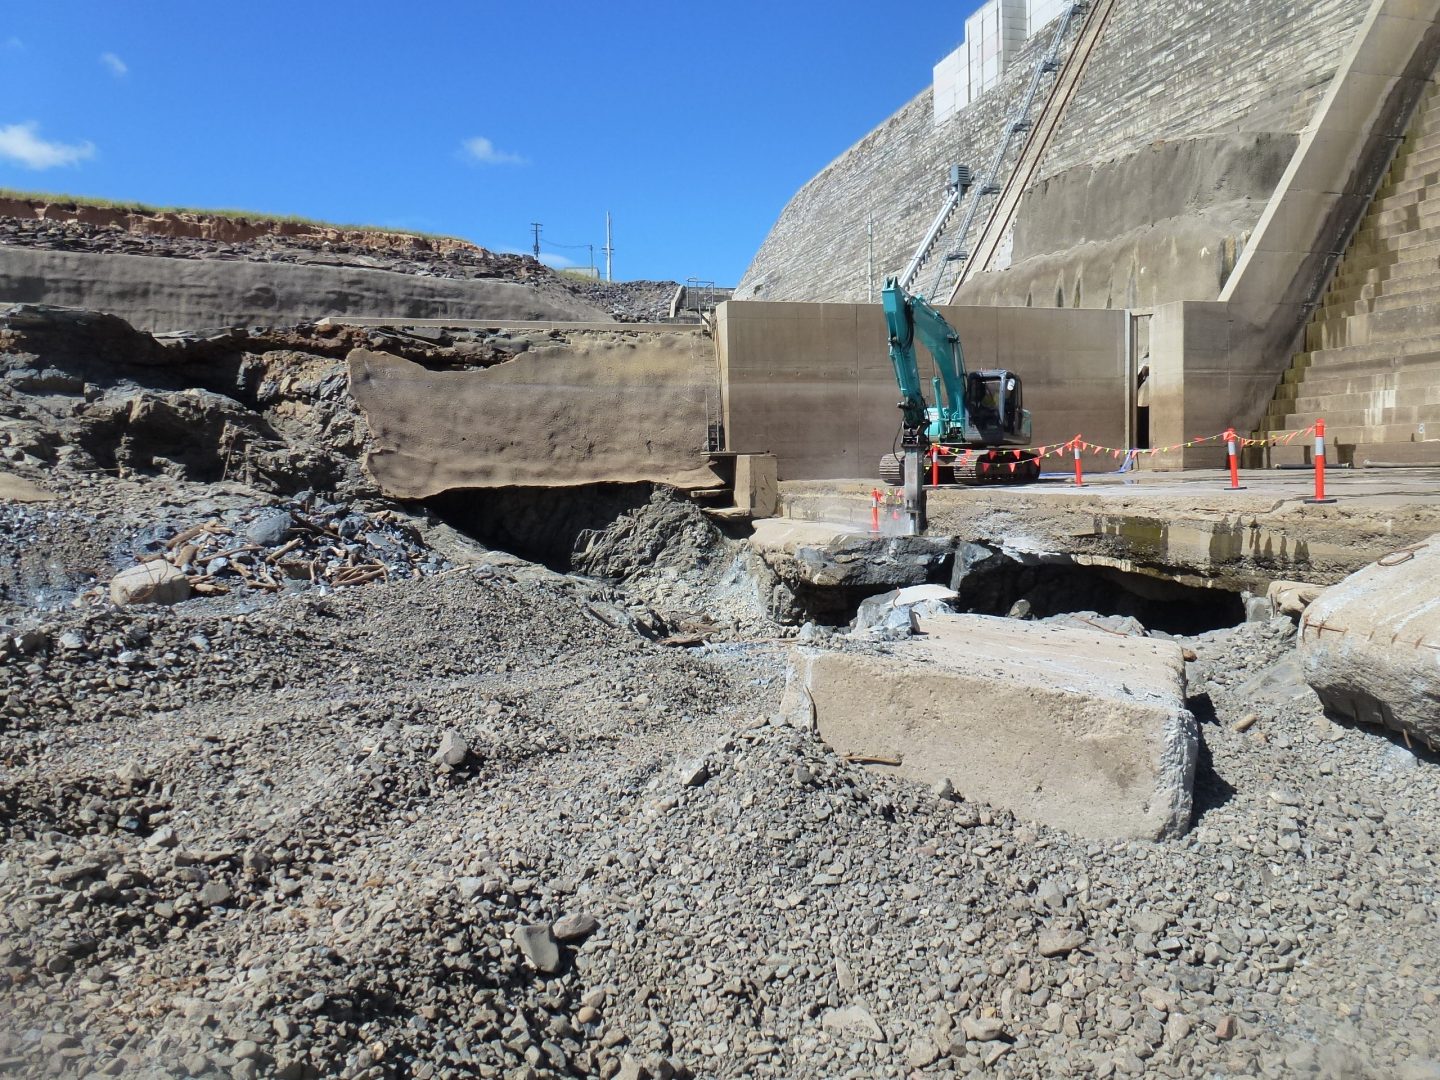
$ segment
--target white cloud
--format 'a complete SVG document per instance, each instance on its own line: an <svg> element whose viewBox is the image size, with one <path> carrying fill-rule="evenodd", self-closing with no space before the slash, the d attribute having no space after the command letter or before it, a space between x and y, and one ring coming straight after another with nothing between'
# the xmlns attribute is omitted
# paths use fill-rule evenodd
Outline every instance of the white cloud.
<svg viewBox="0 0 1440 1080"><path fill-rule="evenodd" d="M119 57L115 54L107 51L100 55L100 62L109 69L112 74L118 78L123 77L128 73L128 65Z"/></svg>
<svg viewBox="0 0 1440 1080"><path fill-rule="evenodd" d="M47 141L38 136L38 125L33 122L0 126L0 159L4 159L34 170L41 170L59 166L73 165L94 155L95 147L90 141L74 144Z"/></svg>
<svg viewBox="0 0 1440 1080"><path fill-rule="evenodd" d="M24 50L25 46L23 40L16 36L12 35L5 38L3 44L5 49L18 51Z"/></svg>
<svg viewBox="0 0 1440 1080"><path fill-rule="evenodd" d="M526 164L525 160L521 155L497 149L490 139L480 136L475 136L462 140L461 153L466 159L475 163L496 165L517 164Z"/></svg>

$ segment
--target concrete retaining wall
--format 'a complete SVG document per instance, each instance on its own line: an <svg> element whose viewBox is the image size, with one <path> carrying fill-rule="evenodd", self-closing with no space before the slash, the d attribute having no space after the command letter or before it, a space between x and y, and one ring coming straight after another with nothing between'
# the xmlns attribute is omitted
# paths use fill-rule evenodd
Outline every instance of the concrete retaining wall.
<svg viewBox="0 0 1440 1080"><path fill-rule="evenodd" d="M436 371L388 354L356 349L349 357L351 391L364 413L374 441L365 466L386 493L397 498L423 498L456 489L653 481L694 489L721 486L704 453L708 419L718 412L720 398L712 343L698 331L634 334L621 331L571 331L550 346L531 349L500 365L469 371Z"/></svg>
<svg viewBox="0 0 1440 1080"><path fill-rule="evenodd" d="M1147 0L1119 0L1043 160L1031 196L1022 202L1017 220L1015 264L1020 267L1030 215L1055 220L1043 182L1080 167L1088 172L1067 186L1090 186L1091 208L1112 221L1103 234L1091 235L1062 249L1070 271L1064 306L1102 307L1217 297L1227 240L1233 249L1253 227L1277 178L1272 159L1285 154L1309 119L1368 5L1364 0L1187 0L1162 4ZM903 267L941 202L946 168L955 160L979 169L992 157L1003 120L1015 110L1043 35L1031 40L1000 86L936 129L932 121L931 91L927 89L810 181L787 205L736 291L741 300L865 301L869 286ZM1235 167L1216 177L1205 171L1176 170L1162 194L1153 188L1153 143L1193 140L1208 137L1196 155L1214 152L1213 135ZM979 302L1054 305L1058 267L1039 266L1024 274L998 273ZM1123 239L1130 228L1117 214L1129 207L1148 208L1141 226L1155 229L1156 237ZM874 217L874 282L867 281L867 214ZM1074 268L1093 259L1097 265L1075 299ZM1102 185L1089 185L1095 169L1109 170ZM1047 191L1068 202L1070 194L1053 186ZM1131 265L1137 284L1130 298Z"/></svg>
<svg viewBox="0 0 1440 1080"><path fill-rule="evenodd" d="M881 455L891 450L899 427L898 393L888 355L885 321L880 305L730 302L720 306L716 334L724 383L727 442L734 451L775 453L781 480L875 477ZM1022 376L1026 405L1033 414L1036 443L1056 442L1083 432L1087 440L1111 446L1129 446L1128 411L1127 313L1116 311L947 307L940 309L960 334L968 367L1009 367ZM1091 469L1115 469L1116 460L1086 455ZM1052 458L1046 468L1063 467ZM922 373L930 362L923 352Z"/></svg>
<svg viewBox="0 0 1440 1080"><path fill-rule="evenodd" d="M0 246L0 302L26 302L98 310L119 315L138 328L154 332L236 325L286 325L337 315L407 318L607 320L606 313L583 301L549 295L513 282L432 278L375 270L324 266L81 253Z"/></svg>

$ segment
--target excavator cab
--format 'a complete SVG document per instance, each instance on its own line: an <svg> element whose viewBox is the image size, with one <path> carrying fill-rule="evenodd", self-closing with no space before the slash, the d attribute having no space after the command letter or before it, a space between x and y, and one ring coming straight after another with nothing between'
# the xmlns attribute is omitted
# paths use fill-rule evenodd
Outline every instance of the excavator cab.
<svg viewBox="0 0 1440 1080"><path fill-rule="evenodd" d="M1015 373L1003 369L990 369L967 373L965 402L968 422L978 431L980 439L988 445L1002 445L1007 441L1023 435L1023 406L1021 380Z"/></svg>

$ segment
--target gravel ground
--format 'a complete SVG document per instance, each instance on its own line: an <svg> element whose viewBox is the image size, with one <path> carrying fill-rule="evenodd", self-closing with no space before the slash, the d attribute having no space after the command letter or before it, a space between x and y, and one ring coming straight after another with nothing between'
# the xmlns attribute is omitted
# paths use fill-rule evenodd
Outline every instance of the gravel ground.
<svg viewBox="0 0 1440 1080"><path fill-rule="evenodd" d="M614 579L607 585L494 557L419 579L192 600L173 607L9 607L13 628L0 673L0 1066L18 1074L176 1076L926 1076L1440 1076L1437 765L1376 734L1327 722L1295 671L1289 622L1253 624L1192 639L1191 689L1204 740L1195 829L1165 844L1083 842L840 760L812 736L772 722L785 666L783 632L751 615L713 644L673 649L606 617L595 596L644 607L628 590L730 595L722 558L691 580L641 516L593 553ZM39 512L71 516L80 549L122 551L142 505L162 505L179 532L208 488L158 481L90 481ZM26 548L14 507L5 508L6 550Z"/></svg>

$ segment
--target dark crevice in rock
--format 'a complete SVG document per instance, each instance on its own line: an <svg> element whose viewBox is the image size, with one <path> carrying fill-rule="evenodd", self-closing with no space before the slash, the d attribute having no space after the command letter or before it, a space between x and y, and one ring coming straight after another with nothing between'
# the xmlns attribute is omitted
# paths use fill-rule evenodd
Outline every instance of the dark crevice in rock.
<svg viewBox="0 0 1440 1080"><path fill-rule="evenodd" d="M1035 619L1078 612L1133 618L1149 630L1178 635L1193 635L1233 626L1245 621L1245 603L1241 593L1217 587L1200 587L1108 566L1082 564L1064 555L1011 556L984 545L964 545L952 585L959 594L959 609L979 614L1006 615L1015 610Z"/></svg>

